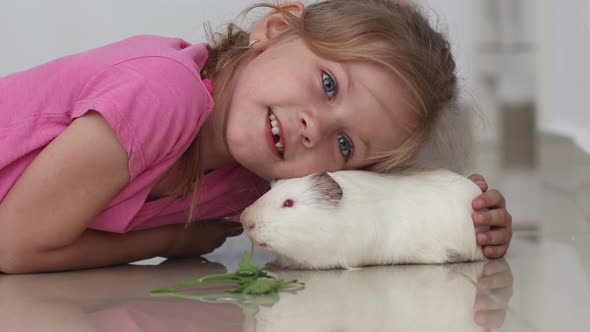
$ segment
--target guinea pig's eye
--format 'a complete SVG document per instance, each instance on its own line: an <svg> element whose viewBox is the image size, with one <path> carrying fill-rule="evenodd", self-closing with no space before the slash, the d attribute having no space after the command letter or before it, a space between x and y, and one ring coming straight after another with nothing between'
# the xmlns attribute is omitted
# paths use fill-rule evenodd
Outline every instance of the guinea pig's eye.
<svg viewBox="0 0 590 332"><path fill-rule="evenodd" d="M288 199L284 201L283 206L284 207L292 207L294 204L293 200L289 199Z"/></svg>

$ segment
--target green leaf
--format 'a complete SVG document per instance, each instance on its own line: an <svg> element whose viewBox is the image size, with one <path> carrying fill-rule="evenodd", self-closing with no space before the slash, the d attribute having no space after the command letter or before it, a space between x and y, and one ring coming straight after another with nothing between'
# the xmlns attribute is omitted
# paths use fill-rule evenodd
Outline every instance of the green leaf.
<svg viewBox="0 0 590 332"><path fill-rule="evenodd" d="M168 288L157 288L150 291L152 293L165 293L174 292L180 289L189 287L198 284L218 283L231 282L236 282L240 279L233 274L235 273L228 273L224 274L217 274L205 276L197 279L187 281Z"/></svg>
<svg viewBox="0 0 590 332"><path fill-rule="evenodd" d="M251 259L253 255L253 253L249 253L245 252L240 263L238 269L234 272L242 275L246 275L251 274L256 275L259 271L259 269L252 263Z"/></svg>
<svg viewBox="0 0 590 332"><path fill-rule="evenodd" d="M251 240L251 248L250 252L245 252L237 269L233 273L215 274L206 276L178 284L172 287L156 288L149 291L153 294L158 294L173 293L180 289L192 286L198 284L223 283L233 283L237 286L226 290L226 293L256 295L276 293L282 289L288 290L290 286L295 286L294 290L300 289L305 285L294 280L286 281L278 279L269 272L273 268L269 265L259 268L253 264L252 259L254 252L254 244Z"/></svg>
<svg viewBox="0 0 590 332"><path fill-rule="evenodd" d="M259 279L247 285L243 291L245 293L254 295L271 293L272 292L277 292L284 283L282 280L264 279Z"/></svg>

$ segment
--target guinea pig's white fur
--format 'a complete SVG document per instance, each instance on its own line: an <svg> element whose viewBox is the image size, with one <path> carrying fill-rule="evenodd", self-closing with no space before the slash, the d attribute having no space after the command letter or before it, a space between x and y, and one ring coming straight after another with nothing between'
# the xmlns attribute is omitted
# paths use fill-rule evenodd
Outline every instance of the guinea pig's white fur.
<svg viewBox="0 0 590 332"><path fill-rule="evenodd" d="M308 269L353 268L368 265L401 264L425 264L484 260L481 248L476 243L475 229L472 220L472 200L482 192L478 186L465 177L445 169L436 169L396 175L386 175L365 171L340 171L332 173L317 173L301 178L280 180L273 183L271 189L243 212L240 219L248 235L260 246L278 255L277 263L280 267ZM292 200L292 206L285 205L286 200Z"/></svg>

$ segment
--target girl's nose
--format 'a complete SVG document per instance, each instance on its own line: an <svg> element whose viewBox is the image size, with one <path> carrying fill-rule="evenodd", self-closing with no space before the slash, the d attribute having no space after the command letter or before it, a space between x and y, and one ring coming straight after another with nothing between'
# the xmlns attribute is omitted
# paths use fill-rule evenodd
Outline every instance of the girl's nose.
<svg viewBox="0 0 590 332"><path fill-rule="evenodd" d="M319 124L319 119L307 113L303 113L300 118L301 131L301 135L302 143L305 147L310 148L318 144L321 138L321 128Z"/></svg>

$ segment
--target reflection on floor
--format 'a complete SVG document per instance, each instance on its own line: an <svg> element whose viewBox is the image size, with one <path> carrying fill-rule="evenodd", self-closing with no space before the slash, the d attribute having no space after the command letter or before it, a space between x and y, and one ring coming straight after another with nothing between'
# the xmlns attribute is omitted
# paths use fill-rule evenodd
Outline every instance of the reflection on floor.
<svg viewBox="0 0 590 332"><path fill-rule="evenodd" d="M156 297L149 295L148 289L171 285L207 274L233 270L249 243L244 237L232 238L218 250L207 256L208 261L197 259L164 261L155 259L119 267L61 273L14 276L0 276L0 330L5 331L238 331L465 331L497 330L502 331L585 331L590 305L590 158L565 138L545 134L538 137L537 161L530 167L513 164L494 147L479 146L470 172L483 174L491 187L500 190L506 198L514 223L514 238L506 259L475 263L438 266L396 266L372 267L349 271L279 271L279 275L286 279L296 278L306 283L306 288L296 293L283 293L274 298L244 298L218 297L217 301L234 303L206 303L203 295L223 294L223 288L212 286L186 291L191 298ZM258 252L254 261L260 265L270 260L272 256Z"/></svg>
<svg viewBox="0 0 590 332"><path fill-rule="evenodd" d="M499 154L492 149L483 149L478 155L478 171L485 175L492 186L500 189L507 199L509 210L513 214L514 230L514 239L507 258L514 276L514 296L506 303L509 313L502 330L518 331L514 322L525 322L532 330L549 331L587 331L586 316L590 308L590 156L566 138L548 134L539 135L537 161L533 168L511 167L508 162L504 168L497 167Z"/></svg>

